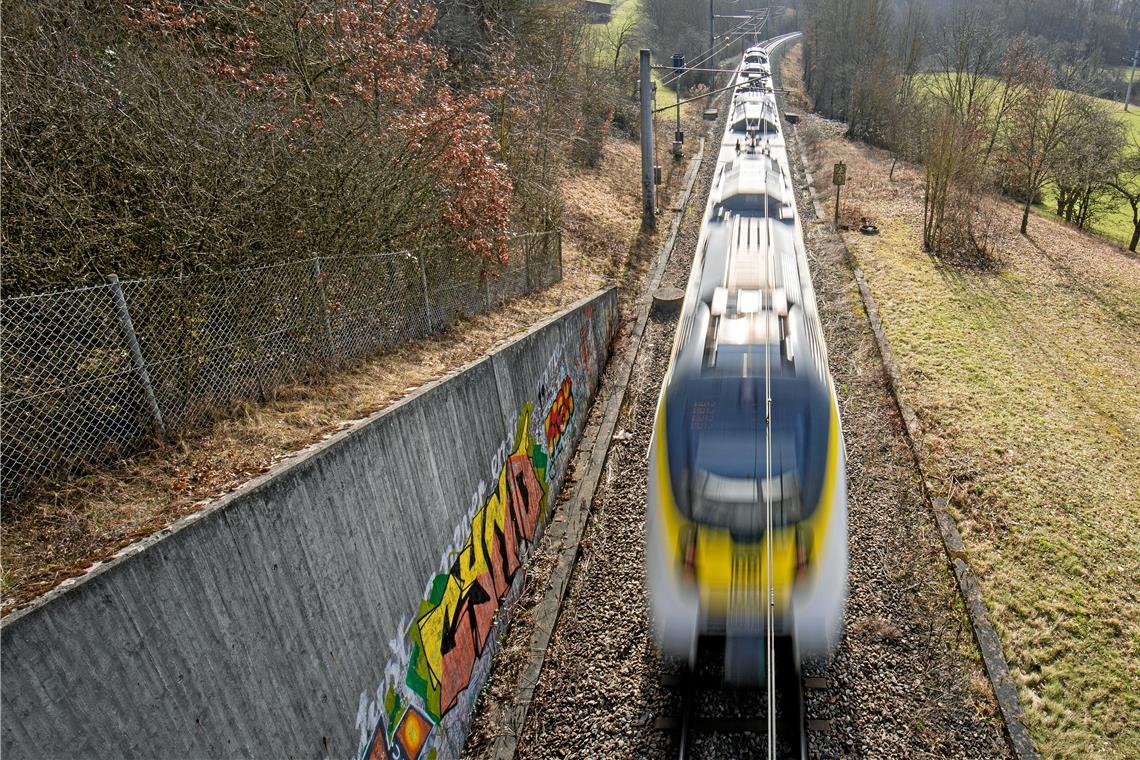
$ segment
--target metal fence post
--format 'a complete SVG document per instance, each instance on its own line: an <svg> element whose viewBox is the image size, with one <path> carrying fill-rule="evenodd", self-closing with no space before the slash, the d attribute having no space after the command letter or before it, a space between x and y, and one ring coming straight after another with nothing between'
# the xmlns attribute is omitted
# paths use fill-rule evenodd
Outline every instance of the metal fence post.
<svg viewBox="0 0 1140 760"><path fill-rule="evenodd" d="M552 231L547 231L543 233L542 279L541 285L545 288L554 282L549 279L552 268L552 258L551 254L552 240Z"/></svg>
<svg viewBox="0 0 1140 760"><path fill-rule="evenodd" d="M230 308L236 323L235 328L239 338L239 347L245 348L250 352L250 356L246 361L257 387L260 401L264 402L268 399L267 388L261 373L260 351L261 345L258 337L250 331L237 306L238 300L232 296L232 292L229 286L230 279L227 274L223 273L221 278L226 304Z"/></svg>
<svg viewBox="0 0 1140 760"><path fill-rule="evenodd" d="M331 356L334 352L334 343L327 297L327 293L322 272L320 256L314 258L313 265L313 277L317 285L320 303L321 317L328 340L328 348L327 353Z"/></svg>
<svg viewBox="0 0 1140 760"><path fill-rule="evenodd" d="M157 425L163 436L167 436L167 429L153 389L151 379L142 355L141 350L119 279L116 275L110 275L108 280L111 287L119 319L141 384L151 413Z"/></svg>
<svg viewBox="0 0 1140 760"><path fill-rule="evenodd" d="M481 277L483 285L484 295L484 311L490 311L491 307L490 284L490 277L488 277L486 270L481 272Z"/></svg>
<svg viewBox="0 0 1140 760"><path fill-rule="evenodd" d="M562 230L560 228L555 230L557 250L558 254L558 281L563 280L563 263L562 240Z"/></svg>
<svg viewBox="0 0 1140 760"><path fill-rule="evenodd" d="M426 322L429 335L433 332L432 320L430 310L430 304L423 249L418 250L418 257L423 295Z"/></svg>
<svg viewBox="0 0 1140 760"><path fill-rule="evenodd" d="M526 292L528 293L532 291L533 287L532 283L531 262L531 242L529 237L524 245L524 256L526 280Z"/></svg>

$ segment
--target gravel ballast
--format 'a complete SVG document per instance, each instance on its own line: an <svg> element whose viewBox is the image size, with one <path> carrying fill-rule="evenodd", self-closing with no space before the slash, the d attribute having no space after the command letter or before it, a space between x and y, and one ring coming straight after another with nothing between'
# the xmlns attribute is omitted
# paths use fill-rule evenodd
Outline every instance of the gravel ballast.
<svg viewBox="0 0 1140 760"><path fill-rule="evenodd" d="M826 677L829 687L807 692L807 719L830 721L830 730L810 734L810 753L816 757L1009 757L1009 752L990 691L908 447L900 418L885 381L881 360L841 247L815 216L794 147L790 146L809 256L844 425L848 471L850 578L845 634L832 662L807 664L805 675ZM525 615L525 599L498 656L468 742L467 756L486 757L496 731L519 731L518 758L583 757L664 757L676 752L674 737L653 727L656 718L676 715L677 691L662 684L663 675L677 671L657 653L650 634L644 568L646 455L654 412L676 324L676 314L655 314L646 328L602 480L595 495L577 561L525 726L490 726L488 702L511 700L514 680L534 623ZM661 286L683 287L692 261L715 154L711 145ZM761 753L767 745L764 737L705 735L694 746L699 757L741 757ZM738 701L762 709L763 696L717 689L701 691L701 714L739 714ZM542 593L544 569L553 563L539 548L531 575L535 594Z"/></svg>

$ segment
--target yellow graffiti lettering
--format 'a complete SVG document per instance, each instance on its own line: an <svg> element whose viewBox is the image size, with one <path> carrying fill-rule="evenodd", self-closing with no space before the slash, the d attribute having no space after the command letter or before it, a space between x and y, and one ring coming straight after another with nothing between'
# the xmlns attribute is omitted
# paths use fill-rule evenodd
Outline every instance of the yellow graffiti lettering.
<svg viewBox="0 0 1140 760"><path fill-rule="evenodd" d="M509 503L508 476L509 467L505 462L500 471L496 489L472 519L467 540L457 556L440 602L417 620L424 655L427 660L432 688L438 688L443 674L443 639L445 631L454 623L460 604L478 578L491 570L496 561L487 555L493 548L496 527L505 536L509 534L507 510ZM532 439L527 432L530 412L527 408L517 428L523 432L517 439L513 455L526 454Z"/></svg>
<svg viewBox="0 0 1140 760"><path fill-rule="evenodd" d="M442 644L444 632L449 622L453 619L463 594L458 581L454 576L449 576L442 600L437 606L422 616L418 621L421 639L428 664L433 687L437 688L441 682L442 668Z"/></svg>

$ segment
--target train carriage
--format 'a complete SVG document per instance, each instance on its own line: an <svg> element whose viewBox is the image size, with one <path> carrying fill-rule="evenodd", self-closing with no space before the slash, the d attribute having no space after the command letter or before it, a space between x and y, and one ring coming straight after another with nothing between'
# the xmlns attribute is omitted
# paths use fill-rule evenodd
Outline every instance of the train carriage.
<svg viewBox="0 0 1140 760"><path fill-rule="evenodd" d="M664 653L693 661L701 636L724 637L726 679L753 684L763 677L768 620L775 635L790 637L802 656L826 656L834 650L841 630L847 583L847 517L844 446L839 413L817 312L765 46L748 50L740 69L674 343L672 361L659 401L648 461L647 562L655 637Z"/></svg>

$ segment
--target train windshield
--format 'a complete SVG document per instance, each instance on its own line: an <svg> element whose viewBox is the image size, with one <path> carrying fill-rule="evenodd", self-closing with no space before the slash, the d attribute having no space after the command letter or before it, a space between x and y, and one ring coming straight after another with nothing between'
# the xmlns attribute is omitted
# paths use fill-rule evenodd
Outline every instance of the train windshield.
<svg viewBox="0 0 1140 760"><path fill-rule="evenodd" d="M819 502L826 465L831 406L822 384L801 377L779 376L772 378L772 423L770 449L764 418L765 385L763 377L700 377L682 381L667 397L667 443L674 496L682 512L694 522L727 529L740 539L756 538L764 533L767 505L771 505L774 526L793 524L810 516Z"/></svg>

